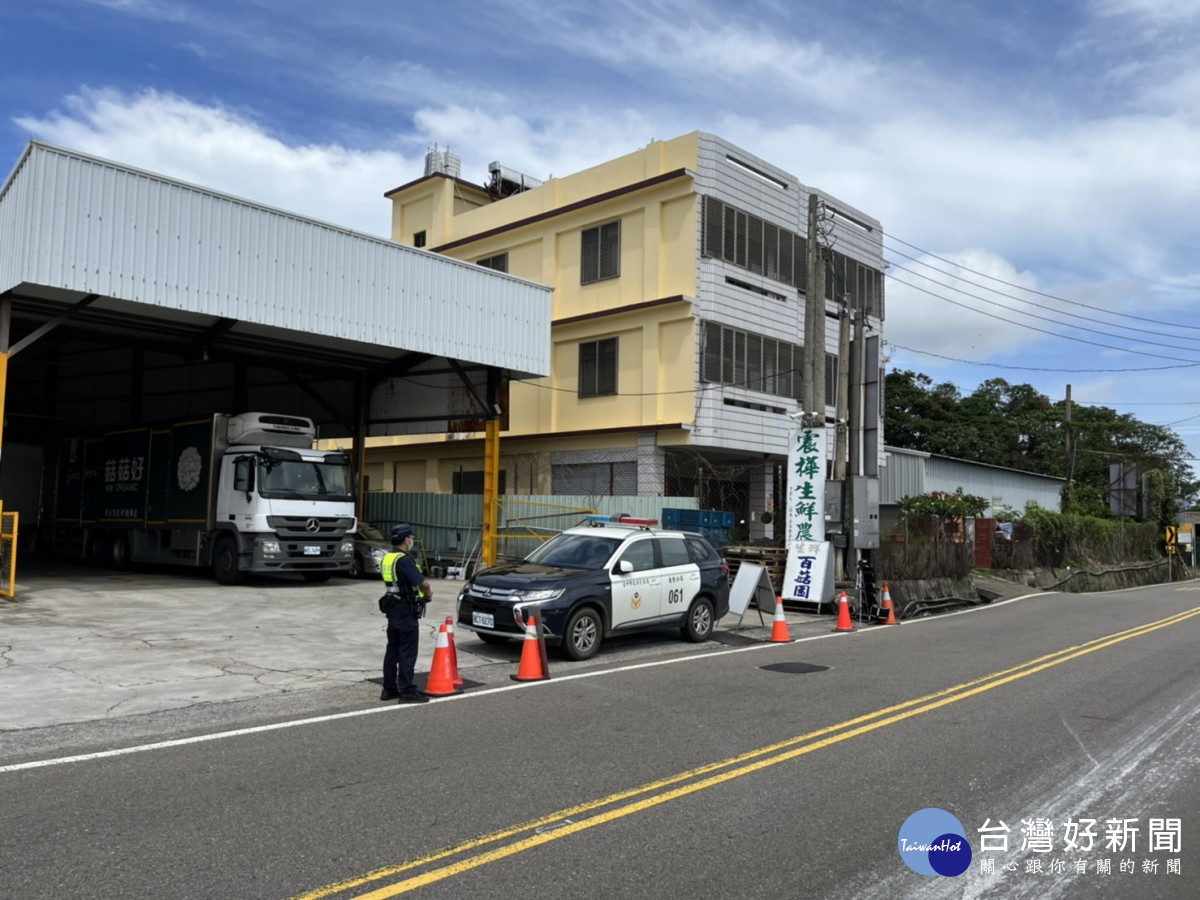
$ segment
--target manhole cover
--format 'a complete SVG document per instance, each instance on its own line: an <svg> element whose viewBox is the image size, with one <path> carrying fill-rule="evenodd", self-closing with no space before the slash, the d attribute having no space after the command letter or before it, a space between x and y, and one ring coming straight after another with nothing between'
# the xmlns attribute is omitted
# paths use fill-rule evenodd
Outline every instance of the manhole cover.
<svg viewBox="0 0 1200 900"><path fill-rule="evenodd" d="M785 662L760 667L766 671L779 672L787 674L804 674L826 670L830 667L825 666L800 662Z"/></svg>

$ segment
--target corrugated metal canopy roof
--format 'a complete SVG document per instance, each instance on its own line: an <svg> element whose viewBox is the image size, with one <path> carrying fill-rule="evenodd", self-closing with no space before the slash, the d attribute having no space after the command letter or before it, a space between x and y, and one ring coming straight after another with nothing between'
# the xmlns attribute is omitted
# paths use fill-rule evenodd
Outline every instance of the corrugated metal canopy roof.
<svg viewBox="0 0 1200 900"><path fill-rule="evenodd" d="M37 389L49 372L60 371L64 356L81 367L111 351L149 353L156 371L170 369L164 358L240 367L244 394L247 368L250 386L291 384L317 420L336 420L350 396L397 374L450 372L450 381L484 383L486 372L517 378L546 376L550 367L550 288L456 260L37 141L31 142L0 191L0 297L6 306L16 383L29 389L16 396L9 380L9 409L26 393L48 413L63 400ZM77 411L58 413L59 418L80 419ZM285 373L283 377L263 377L267 370ZM206 380L192 371L186 381ZM355 417L348 409L341 424Z"/></svg>

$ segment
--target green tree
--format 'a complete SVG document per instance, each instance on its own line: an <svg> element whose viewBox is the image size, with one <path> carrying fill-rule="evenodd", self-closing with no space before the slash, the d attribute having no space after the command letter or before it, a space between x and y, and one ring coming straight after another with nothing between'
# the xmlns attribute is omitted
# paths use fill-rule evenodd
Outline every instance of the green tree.
<svg viewBox="0 0 1200 900"><path fill-rule="evenodd" d="M949 383L937 385L926 375L904 370L885 375L885 433L891 445L907 449L949 455L946 449L950 434L958 427L958 409L960 398L957 388Z"/></svg>
<svg viewBox="0 0 1200 900"><path fill-rule="evenodd" d="M885 379L885 436L892 446L1069 479L1069 490L1064 493L1064 509L1095 515L1107 515L1110 464L1121 460L1141 473L1161 471L1170 476L1170 490L1190 499L1200 488L1189 463L1187 447L1171 428L1141 422L1132 415L1119 413L1107 407L1074 405L1069 427L1066 421L1065 401L1052 401L1028 384L1013 385L1001 378L987 379L965 398L951 382L937 384L927 375L905 370L888 373ZM1073 451L1068 455L1068 430L1073 440Z"/></svg>
<svg viewBox="0 0 1200 900"><path fill-rule="evenodd" d="M1171 473L1163 469L1156 469L1144 474L1146 519L1158 524L1161 529L1176 523L1177 506L1174 479Z"/></svg>

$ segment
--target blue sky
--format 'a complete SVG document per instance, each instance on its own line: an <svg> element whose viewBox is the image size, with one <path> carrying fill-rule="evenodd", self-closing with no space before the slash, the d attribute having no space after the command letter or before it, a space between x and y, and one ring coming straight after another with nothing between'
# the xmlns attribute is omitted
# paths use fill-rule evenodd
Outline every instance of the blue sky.
<svg viewBox="0 0 1200 900"><path fill-rule="evenodd" d="M423 153L436 143L462 157L464 179L484 182L492 160L534 176L564 175L697 128L720 135L883 221L890 262L886 331L893 368L915 369L968 392L987 377L1032 384L1048 396L1108 406L1175 429L1200 458L1200 53L1200 0L1011 0L1003 4L910 0L851 4L693 0L417 4L395 0L43 0L0 6L0 169L13 164L31 136L379 235L388 234L390 208L382 193L423 174Z"/></svg>

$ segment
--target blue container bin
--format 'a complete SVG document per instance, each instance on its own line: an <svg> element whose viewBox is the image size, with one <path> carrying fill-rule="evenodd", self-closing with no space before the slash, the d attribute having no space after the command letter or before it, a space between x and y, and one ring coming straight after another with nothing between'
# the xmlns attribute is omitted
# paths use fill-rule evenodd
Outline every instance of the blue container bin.
<svg viewBox="0 0 1200 900"><path fill-rule="evenodd" d="M728 545L730 534L735 522L734 513L725 511L662 508L662 525L665 529L697 532L705 536L718 550Z"/></svg>

